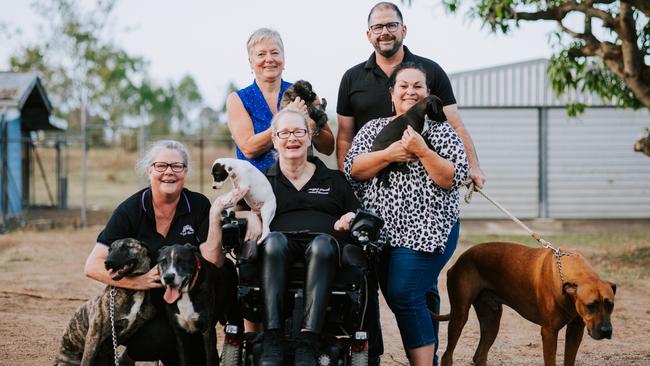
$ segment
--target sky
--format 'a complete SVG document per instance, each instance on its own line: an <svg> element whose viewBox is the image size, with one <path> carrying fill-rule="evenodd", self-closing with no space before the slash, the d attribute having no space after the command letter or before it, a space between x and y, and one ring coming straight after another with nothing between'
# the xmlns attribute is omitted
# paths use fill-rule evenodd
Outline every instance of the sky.
<svg viewBox="0 0 650 366"><path fill-rule="evenodd" d="M309 80L318 94L328 100L328 111L334 114L340 78L347 69L367 59L373 50L366 37L367 15L376 0L329 0L325 1L253 0L224 1L208 0L120 0L113 14L110 39L133 55L143 57L150 62L149 70L152 77L162 83L168 80L177 81L188 73L195 78L207 104L218 109L223 103L228 84L232 81L239 87L248 86L253 79L247 59L246 42L250 34L259 27L269 27L278 30L284 41L286 63L283 78L288 81ZM463 13L447 14L438 0L415 0L411 7L397 2L402 10L408 31L404 44L413 52L436 61L449 73L471 70L540 58L547 58L552 54L547 35L555 29L555 24L538 22L524 24L511 35L495 35L482 28L479 20L469 20ZM0 0L0 23L5 23L12 30L19 26L23 34L8 40L0 38L0 70L7 70L9 57L23 42L34 40L38 35L38 23L43 21L30 9L30 0ZM92 0L80 0L82 4Z"/></svg>

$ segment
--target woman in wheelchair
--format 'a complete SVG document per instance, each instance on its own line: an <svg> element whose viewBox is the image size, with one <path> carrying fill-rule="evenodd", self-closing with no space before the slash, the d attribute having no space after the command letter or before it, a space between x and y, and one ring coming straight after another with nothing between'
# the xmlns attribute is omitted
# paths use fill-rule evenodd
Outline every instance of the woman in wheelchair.
<svg viewBox="0 0 650 366"><path fill-rule="evenodd" d="M272 232L260 245L258 258L261 265L261 278L264 300L264 306L262 354L259 362L260 366L284 365L284 353L282 345L285 301L289 269L296 260L305 259L304 310L300 336L294 359L294 365L317 365L316 353L335 272L339 266L341 246L345 242L350 242L347 232L354 217L354 211L361 206L341 171L328 169L317 157L307 156L312 137L306 117L301 110L288 108L279 112L272 120L272 142L278 154L278 161L267 170L266 174L273 188L277 203L275 215L270 227Z"/></svg>

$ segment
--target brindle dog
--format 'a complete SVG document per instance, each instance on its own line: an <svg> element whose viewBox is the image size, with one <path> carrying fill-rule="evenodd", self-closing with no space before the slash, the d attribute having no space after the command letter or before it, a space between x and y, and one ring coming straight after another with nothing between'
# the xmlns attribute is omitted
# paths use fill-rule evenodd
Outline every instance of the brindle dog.
<svg viewBox="0 0 650 366"><path fill-rule="evenodd" d="M319 131L329 121L326 112L327 102L325 98L318 99L317 95L313 90L312 86L308 81L300 80L291 85L283 94L281 102L281 108L283 108L290 103L295 100L296 97L300 97L304 101L307 106L309 117L316 122L316 126Z"/></svg>
<svg viewBox="0 0 650 366"><path fill-rule="evenodd" d="M103 293L80 306L69 323L68 327L63 336L59 353L54 362L54 366L93 365L110 365L113 357L110 316L110 292L111 286L107 286ZM149 292L132 290L116 287L114 310L115 328L118 344L122 344L132 335L148 320L154 316L155 310L149 299ZM131 277L141 275L148 272L152 266L151 253L145 244L137 240L128 238L114 241L111 245L105 262L105 266L113 280L117 281L125 277Z"/></svg>

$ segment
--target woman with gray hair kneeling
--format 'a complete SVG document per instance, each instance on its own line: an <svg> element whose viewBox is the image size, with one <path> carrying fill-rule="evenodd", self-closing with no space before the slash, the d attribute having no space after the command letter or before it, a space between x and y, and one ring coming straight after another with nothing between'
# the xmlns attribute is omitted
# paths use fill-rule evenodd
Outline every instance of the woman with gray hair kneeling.
<svg viewBox="0 0 650 366"><path fill-rule="evenodd" d="M155 259L161 248L168 245L189 243L199 248L201 255L224 272L227 283L229 297L234 313L229 314L229 321L240 323L236 302L237 275L233 264L223 256L221 242L221 212L223 208L222 195L212 203L204 195L185 189L185 179L191 167L187 148L181 143L171 140L161 140L152 145L137 165L137 170L148 178L149 186L133 194L116 208L105 227L99 235L96 243L85 264L85 275L107 285L136 290L150 290L152 302L156 309L156 316L149 321L128 340L126 345L129 358L138 361L163 361L166 366L179 365L175 336L166 315L163 299L163 290L156 265L145 275L123 278L117 281L112 280L104 266L110 244L117 239L133 238L146 243ZM191 343L191 348L188 353L193 357L192 366L205 364L202 339L199 334Z"/></svg>

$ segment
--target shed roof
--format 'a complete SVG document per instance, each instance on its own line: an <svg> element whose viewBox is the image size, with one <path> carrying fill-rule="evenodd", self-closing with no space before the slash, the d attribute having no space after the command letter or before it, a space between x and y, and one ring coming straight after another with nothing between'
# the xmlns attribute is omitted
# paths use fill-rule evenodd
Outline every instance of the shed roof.
<svg viewBox="0 0 650 366"><path fill-rule="evenodd" d="M564 107L570 103L580 102L590 106L615 106L615 102L605 101L593 93L582 93L574 91L559 97L552 89L546 70L548 65L548 59L535 59L527 61L474 70L455 73L449 75L458 104L462 107Z"/></svg>
<svg viewBox="0 0 650 366"><path fill-rule="evenodd" d="M52 105L37 73L33 72L0 72L0 110L14 108L20 111L23 122L23 128L27 130L49 130L56 129L63 130L67 129L67 123L62 123L51 118Z"/></svg>

